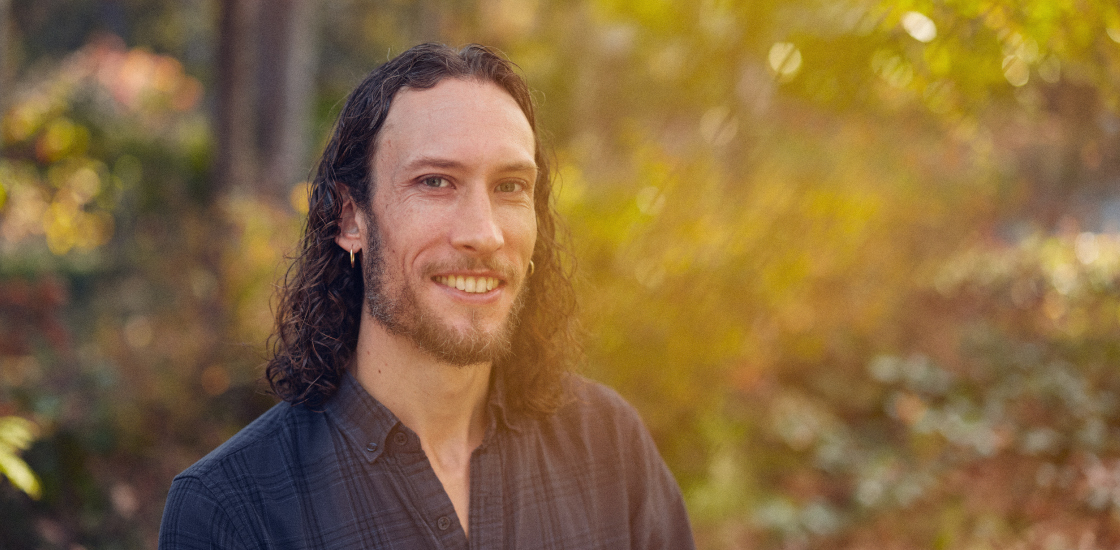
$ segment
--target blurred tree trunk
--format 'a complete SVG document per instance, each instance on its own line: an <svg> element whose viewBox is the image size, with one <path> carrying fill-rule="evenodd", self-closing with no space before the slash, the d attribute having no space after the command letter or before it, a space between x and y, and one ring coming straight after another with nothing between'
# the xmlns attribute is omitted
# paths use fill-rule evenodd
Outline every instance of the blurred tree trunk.
<svg viewBox="0 0 1120 550"><path fill-rule="evenodd" d="M259 51L258 139L261 167L259 191L284 199L292 185L307 178L307 155L310 130L310 109L314 89L316 62L315 47L316 25L312 2L308 0L277 0L261 13Z"/></svg>
<svg viewBox="0 0 1120 550"><path fill-rule="evenodd" d="M306 178L308 140L316 60L314 4L309 0L225 0L220 4L219 41L217 54L216 151L210 195L206 211L208 237L202 261L208 271L215 274L228 273L242 260L236 237L236 221L230 218L226 206L230 195L250 196L261 202L286 205L291 186ZM201 372L209 366L237 363L229 360L229 353L241 354L221 341L230 331L232 312L225 277L218 275L219 289L205 306L210 315L208 326L218 343L196 367Z"/></svg>
<svg viewBox="0 0 1120 550"><path fill-rule="evenodd" d="M216 147L209 192L201 215L203 229L209 236L200 242L201 249L197 253L201 267L213 276L216 288L201 300L202 313L206 318L203 325L208 332L204 341L211 343L193 366L192 378L200 383L207 367L231 363L226 339L231 327L232 308L229 299L226 259L236 247L235 226L223 210L230 194L251 194L256 186L258 167L255 139L255 78L257 21L261 6L261 0L223 0L220 4L218 48L216 62L217 76L214 121Z"/></svg>
<svg viewBox="0 0 1120 550"><path fill-rule="evenodd" d="M0 0L0 127L2 127L6 104L9 100L9 95L11 92L8 85L9 80L8 75L8 66L10 32L10 0ZM0 139L0 150L3 150L3 143Z"/></svg>
<svg viewBox="0 0 1120 550"><path fill-rule="evenodd" d="M292 185L306 178L308 141L316 60L315 49L315 17L311 0L277 0L263 5L260 0L230 0L222 4L218 58L219 78L218 88L217 133L218 152L215 167L215 184L219 191L250 189L266 196L283 199Z"/></svg>
<svg viewBox="0 0 1120 550"><path fill-rule="evenodd" d="M226 0L221 3L219 27L217 100L216 107L217 150L214 167L213 188L216 195L236 190L256 188L257 162L254 140L254 70L257 16L260 10L260 0Z"/></svg>

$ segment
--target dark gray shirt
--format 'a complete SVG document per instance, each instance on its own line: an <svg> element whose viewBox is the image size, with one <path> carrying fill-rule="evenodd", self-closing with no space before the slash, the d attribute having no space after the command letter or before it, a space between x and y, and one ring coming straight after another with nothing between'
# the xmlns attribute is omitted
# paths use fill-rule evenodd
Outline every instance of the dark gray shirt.
<svg viewBox="0 0 1120 550"><path fill-rule="evenodd" d="M503 404L500 387L491 391L488 426L483 442L471 455L469 541L449 499L429 463L416 435L347 375L339 391L319 410L281 403L174 479L165 509L158 542L162 549L224 548L431 549L503 548L564 549L687 549L695 547L680 491L635 411L612 390L578 377L569 380L570 402L546 418L510 414Z"/></svg>

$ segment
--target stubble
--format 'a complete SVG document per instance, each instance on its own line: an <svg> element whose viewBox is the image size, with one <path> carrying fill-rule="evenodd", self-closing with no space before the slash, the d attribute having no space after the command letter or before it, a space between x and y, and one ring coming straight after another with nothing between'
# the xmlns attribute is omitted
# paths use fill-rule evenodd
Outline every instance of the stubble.
<svg viewBox="0 0 1120 550"><path fill-rule="evenodd" d="M476 364L497 362L510 354L512 347L512 336L518 325L525 300L527 284L522 283L506 318L495 331L484 330L478 312L472 312L468 328L462 332L443 323L438 313L422 305L413 284L401 277L394 280L386 274L386 263L382 255L383 248L380 237L380 228L372 213L368 211L369 222L368 227L377 228L369 234L363 254L362 265L366 304L372 317L390 333L408 338L418 347L442 362L460 367ZM426 268L425 278L441 271L486 269L501 273L507 281L514 280L513 266L501 265L493 261L465 259L455 265L433 265Z"/></svg>

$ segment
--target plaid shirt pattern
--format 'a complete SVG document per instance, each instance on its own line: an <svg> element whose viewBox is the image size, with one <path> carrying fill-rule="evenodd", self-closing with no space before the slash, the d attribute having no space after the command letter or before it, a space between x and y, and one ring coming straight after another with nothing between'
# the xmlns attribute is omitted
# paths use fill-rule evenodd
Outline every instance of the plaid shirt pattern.
<svg viewBox="0 0 1120 550"><path fill-rule="evenodd" d="M426 458L416 435L347 375L339 392L319 410L280 403L174 479L165 507L159 541L160 549L278 549L283 548L362 549L467 549L514 548L553 549L689 549L695 547L680 491L635 411L611 389L575 376L568 387L571 398L559 411L545 418L507 414L500 386L491 390L487 435L471 457L469 540L462 528L450 500Z"/></svg>

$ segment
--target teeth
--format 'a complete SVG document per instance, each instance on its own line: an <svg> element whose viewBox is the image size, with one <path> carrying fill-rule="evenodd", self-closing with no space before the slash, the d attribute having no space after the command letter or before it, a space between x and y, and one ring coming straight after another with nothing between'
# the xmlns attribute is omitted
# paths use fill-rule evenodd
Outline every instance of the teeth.
<svg viewBox="0 0 1120 550"><path fill-rule="evenodd" d="M436 277L436 281L441 284L469 293L485 293L499 286L499 279L487 277L440 276Z"/></svg>

